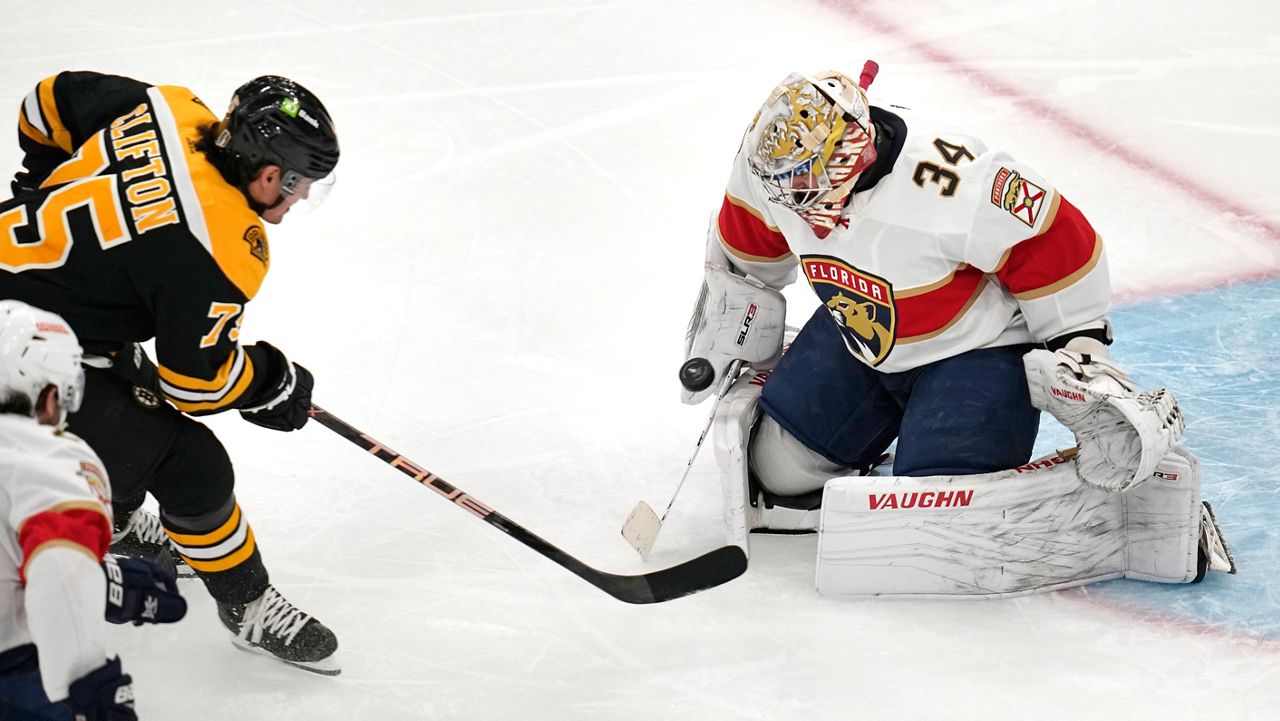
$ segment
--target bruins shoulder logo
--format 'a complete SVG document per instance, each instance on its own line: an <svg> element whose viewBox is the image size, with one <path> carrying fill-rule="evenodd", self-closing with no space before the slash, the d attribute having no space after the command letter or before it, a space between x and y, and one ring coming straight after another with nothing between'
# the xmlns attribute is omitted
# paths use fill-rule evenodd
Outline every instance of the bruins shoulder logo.
<svg viewBox="0 0 1280 721"><path fill-rule="evenodd" d="M813 290L825 304L850 353L872 366L878 365L886 359L895 344L896 314L891 285L887 281L859 270L837 258L825 256L803 256L802 266Z"/></svg>
<svg viewBox="0 0 1280 721"><path fill-rule="evenodd" d="M251 225L245 232L243 238L249 246L249 250L251 254L265 265L269 264L269 250L263 229L257 225Z"/></svg>

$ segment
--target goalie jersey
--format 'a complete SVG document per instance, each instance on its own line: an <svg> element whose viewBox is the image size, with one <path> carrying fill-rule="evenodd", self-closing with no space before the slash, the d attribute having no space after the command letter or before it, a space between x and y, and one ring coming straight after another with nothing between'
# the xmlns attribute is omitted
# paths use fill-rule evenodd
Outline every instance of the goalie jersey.
<svg viewBox="0 0 1280 721"><path fill-rule="evenodd" d="M18 132L26 170L15 177L13 199L0 204L0 297L19 299L65 317L90 355L106 356L128 343L154 338L162 390L175 408L196 415L262 403L283 361L270 345L242 347L237 341L245 304L256 295L269 266L268 239L262 223L239 189L227 183L197 147L205 131L219 119L187 89L173 86L152 86L132 79L89 72L64 72L41 81L19 107Z"/></svg>
<svg viewBox="0 0 1280 721"><path fill-rule="evenodd" d="M745 148L737 154L723 203L709 230L736 267L777 289L794 281L801 272L838 327L850 353L881 372L901 372L979 348L1048 341L1069 332L1104 328L1110 300L1109 276L1101 239L1081 213L1051 184L1031 168L965 132L932 125L908 115L872 107L872 118L882 134L876 145L881 157L860 179L841 218L826 238L819 238L799 214L769 202L749 166Z"/></svg>

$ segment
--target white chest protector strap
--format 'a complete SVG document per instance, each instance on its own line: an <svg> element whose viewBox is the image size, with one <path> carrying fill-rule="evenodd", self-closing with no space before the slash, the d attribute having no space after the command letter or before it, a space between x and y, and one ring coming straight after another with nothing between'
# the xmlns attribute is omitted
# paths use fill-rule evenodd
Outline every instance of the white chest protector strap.
<svg viewBox="0 0 1280 721"><path fill-rule="evenodd" d="M1053 590L1121 577L1180 584L1196 579L1202 516L1199 464L1192 454L1177 446L1163 457L1151 478L1123 493L1107 492L1080 482L1072 451L1042 459L1021 468L983 475L918 477L841 477L825 485L819 540L816 583L819 593L835 596L938 597L1001 597Z"/></svg>

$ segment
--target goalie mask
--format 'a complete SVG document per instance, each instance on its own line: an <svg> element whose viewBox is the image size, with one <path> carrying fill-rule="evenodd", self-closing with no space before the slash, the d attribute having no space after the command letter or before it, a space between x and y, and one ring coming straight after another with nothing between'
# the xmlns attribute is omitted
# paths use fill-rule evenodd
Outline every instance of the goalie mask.
<svg viewBox="0 0 1280 721"><path fill-rule="evenodd" d="M745 145L751 170L762 183L769 200L800 214L820 238L826 237L837 222L859 174L873 163L876 157L869 105L864 90L853 80L839 73L828 71L814 76L790 75L778 85L760 110L748 131Z"/></svg>

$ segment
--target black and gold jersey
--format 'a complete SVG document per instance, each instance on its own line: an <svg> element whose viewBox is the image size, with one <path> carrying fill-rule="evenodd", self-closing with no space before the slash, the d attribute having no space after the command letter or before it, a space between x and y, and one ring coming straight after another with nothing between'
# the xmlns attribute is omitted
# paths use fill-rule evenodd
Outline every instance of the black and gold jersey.
<svg viewBox="0 0 1280 721"><path fill-rule="evenodd" d="M19 108L19 134L26 170L14 178L15 197L0 206L0 297L18 299L60 314L72 325L88 353L104 355L127 342L154 339L162 389L171 403L183 412L203 414L260 403L283 366L283 358L269 346L240 346L238 338L245 305L257 292L269 267L268 235L241 191L226 182L197 147L203 129L219 120L189 89L172 86L152 86L132 79L89 72L65 72L41 81Z"/></svg>

